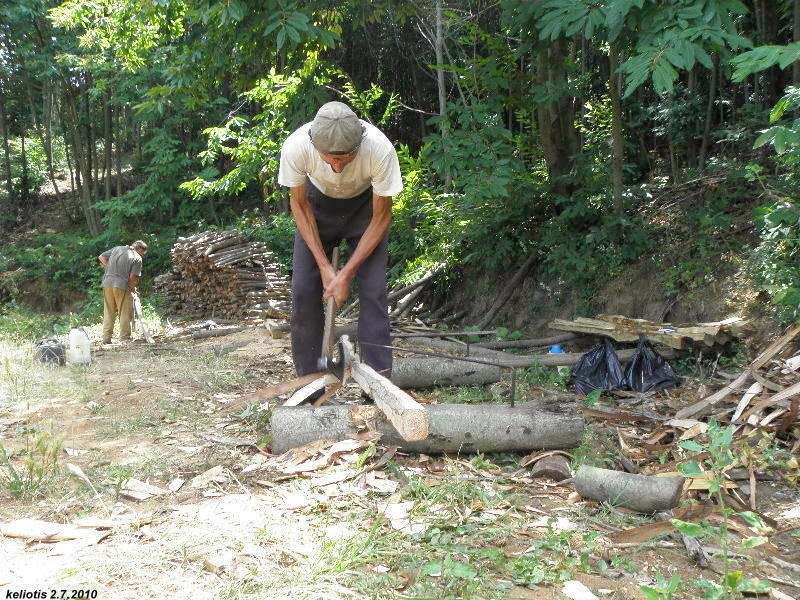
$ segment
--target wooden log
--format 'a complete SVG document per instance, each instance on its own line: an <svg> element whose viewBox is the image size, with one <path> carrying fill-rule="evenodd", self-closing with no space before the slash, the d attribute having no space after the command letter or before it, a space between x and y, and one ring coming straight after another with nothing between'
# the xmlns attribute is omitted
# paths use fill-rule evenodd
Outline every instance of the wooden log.
<svg viewBox="0 0 800 600"><path fill-rule="evenodd" d="M246 329L245 327L230 327L228 328L213 329L197 331L192 334L192 339L203 339L211 337L219 337L240 332Z"/></svg>
<svg viewBox="0 0 800 600"><path fill-rule="evenodd" d="M366 426L381 433L381 443L400 447L403 451L430 453L514 452L545 448L570 448L579 446L583 437L584 421L577 405L546 401L519 404L514 407L496 404L465 405L461 404L428 405L429 435L425 440L411 441L403 440L377 407L360 405L336 405L287 407L281 406L273 408L271 425L273 453L280 453L321 439L342 440L350 438Z"/></svg>
<svg viewBox="0 0 800 600"><path fill-rule="evenodd" d="M685 477L660 477L627 473L582 465L575 476L575 489L581 496L647 514L675 508L680 501L685 481Z"/></svg>
<svg viewBox="0 0 800 600"><path fill-rule="evenodd" d="M398 387L406 389L423 389L438 386L487 384L499 381L502 375L502 369L498 366L473 363L452 359L408 357L394 359L391 379Z"/></svg>
<svg viewBox="0 0 800 600"><path fill-rule="evenodd" d="M569 367L577 364L585 352L564 352L560 354L540 354L527 356L519 354L509 354L486 348L474 348L470 346L470 353L483 360L489 361L499 366L525 368L537 365L543 365L547 367ZM423 345L446 350L459 349L462 353L467 347L462 344L456 344L442 340L429 340L433 343L423 343ZM617 355L622 363L629 359L637 349L627 348L623 350L617 350ZM674 358L681 355L670 348L659 349L659 354L667 359ZM445 359L433 358L429 360L451 360ZM415 342L421 338L412 338ZM432 364L431 369L436 368Z"/></svg>
<svg viewBox="0 0 800 600"><path fill-rule="evenodd" d="M531 479L544 478L551 479L554 481L562 481L571 477L570 464L569 460L564 456L560 454L545 456L536 462L531 470L530 475Z"/></svg>
<svg viewBox="0 0 800 600"><path fill-rule="evenodd" d="M495 342L480 342L473 345L484 348L491 349L514 348L524 348L547 347L555 344L559 344L576 339L578 336L572 332L559 335L542 338L528 339L511 340Z"/></svg>
<svg viewBox="0 0 800 600"><path fill-rule="evenodd" d="M424 440L429 435L429 423L427 409L389 380L376 372L370 366L360 362L353 362L350 367L350 373L353 379L375 402L395 428L402 439L406 441Z"/></svg>

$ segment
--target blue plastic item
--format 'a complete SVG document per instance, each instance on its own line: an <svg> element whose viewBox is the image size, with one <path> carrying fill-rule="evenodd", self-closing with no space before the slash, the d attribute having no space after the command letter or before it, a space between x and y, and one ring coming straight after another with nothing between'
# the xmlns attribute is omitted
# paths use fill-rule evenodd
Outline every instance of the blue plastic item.
<svg viewBox="0 0 800 600"><path fill-rule="evenodd" d="M556 354L565 353L565 352L561 347L560 345L552 345L549 352L551 354Z"/></svg>

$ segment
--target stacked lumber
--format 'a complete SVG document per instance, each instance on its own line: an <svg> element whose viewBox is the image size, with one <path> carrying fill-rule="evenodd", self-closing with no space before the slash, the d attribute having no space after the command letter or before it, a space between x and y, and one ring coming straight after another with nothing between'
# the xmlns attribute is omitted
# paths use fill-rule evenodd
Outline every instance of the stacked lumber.
<svg viewBox="0 0 800 600"><path fill-rule="evenodd" d="M209 231L178 239L171 251L173 266L171 272L156 278L155 287L166 295L168 309L187 318L220 318L238 320L260 321L269 318L288 318L290 310L290 282L273 254L264 243L247 241L240 231Z"/></svg>
<svg viewBox="0 0 800 600"><path fill-rule="evenodd" d="M746 320L736 317L717 322L684 324L660 323L617 315L599 315L593 319L580 317L572 321L557 319L547 325L552 329L609 337L619 342L636 342L640 334L644 334L649 341L662 344L678 350L688 350L698 346L713 347L719 345L723 345L739 335L746 326Z"/></svg>

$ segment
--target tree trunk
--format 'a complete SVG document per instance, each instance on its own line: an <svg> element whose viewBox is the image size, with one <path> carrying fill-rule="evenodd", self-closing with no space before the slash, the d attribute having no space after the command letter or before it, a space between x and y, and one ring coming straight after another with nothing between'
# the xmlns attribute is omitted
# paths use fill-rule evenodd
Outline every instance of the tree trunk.
<svg viewBox="0 0 800 600"><path fill-rule="evenodd" d="M624 206L622 194L623 188L623 176L624 154L621 102L621 80L620 75L617 71L619 66L619 55L616 47L612 44L609 50L610 74L609 73L610 83L609 88L611 100L612 128L611 137L612 159L611 172L613 205L615 214L621 218L624 214Z"/></svg>
<svg viewBox="0 0 800 600"><path fill-rule="evenodd" d="M441 118L441 136L445 145L449 136L449 124L447 120L447 110L445 80L444 71L442 67L444 63L444 40L443 27L442 4L441 0L437 0L436 5L436 28L435 51L437 66L436 68L439 111ZM448 165L445 174L445 180L444 184L445 190L450 190L452 182L452 176Z"/></svg>
<svg viewBox="0 0 800 600"><path fill-rule="evenodd" d="M92 150L90 146L91 140L81 136L80 118L76 101L77 92L67 81L64 97L67 113L64 124L69 128L70 138L70 143L76 163L77 173L80 180L78 185L80 204L90 233L95 236L99 235L102 231L99 217L93 206L92 164L91 159Z"/></svg>
<svg viewBox="0 0 800 600"><path fill-rule="evenodd" d="M660 477L627 473L582 465L575 476L575 489L581 496L647 514L675 508L680 500L685 480L683 476L669 477Z"/></svg>
<svg viewBox="0 0 800 600"><path fill-rule="evenodd" d="M124 139L123 132L121 128L122 121L120 116L124 108L120 106L114 111L114 115L116 124L115 131L115 141L114 150L115 148L116 178L116 197L122 196L122 143Z"/></svg>
<svg viewBox="0 0 800 600"><path fill-rule="evenodd" d="M26 145L25 127L23 123L20 128L20 152L21 174L21 179L19 191L19 197L22 204L27 205L30 200L30 189L29 168Z"/></svg>
<svg viewBox="0 0 800 600"><path fill-rule="evenodd" d="M272 411L271 429L272 437L272 452L276 454L322 439L337 441L350 438L365 426L381 433L381 443L400 447L403 451L426 453L439 453L512 452L546 448L569 448L578 446L583 438L584 420L577 404L551 400L539 402L531 402L515 406L492 404L467 405L451 404L428 405L429 435L427 439L409 442L402 439L377 408L371 405L324 405L320 407L275 407Z"/></svg>
<svg viewBox="0 0 800 600"><path fill-rule="evenodd" d="M800 42L800 0L794 0L793 9L793 37L792 35L793 42ZM792 64L792 80L795 85L800 84L800 61L794 61Z"/></svg>
<svg viewBox="0 0 800 600"><path fill-rule="evenodd" d="M104 195L105 200L110 200L111 196L112 172L112 108L110 102L110 95L107 90L104 97L104 159L103 163Z"/></svg>
<svg viewBox="0 0 800 600"><path fill-rule="evenodd" d="M713 119L715 98L717 93L719 62L718 54L714 54L708 96L705 119L704 130L701 145L698 166L701 171L705 169L707 154L710 141L711 130Z"/></svg>
<svg viewBox="0 0 800 600"><path fill-rule="evenodd" d="M5 87L4 82L0 82L0 135L2 135L3 151L3 158L5 175L7 199L9 206L12 205L15 199L14 197L13 182L11 168L11 159L9 138L9 134L7 126L6 111L6 104Z"/></svg>
<svg viewBox="0 0 800 600"><path fill-rule="evenodd" d="M536 114L541 149L545 159L551 185L556 193L566 196L570 194L574 186L568 180L578 148L578 136L575 126L575 111L572 97L566 94L553 102L537 103ZM559 86L566 80L564 41L559 40L553 43L549 50L541 55L537 70L534 74L535 84L542 85L549 83Z"/></svg>
<svg viewBox="0 0 800 600"><path fill-rule="evenodd" d="M68 210L56 179L52 151L52 103L53 95L48 81L43 82L42 97L42 117L41 122L36 119L36 109L30 79L26 76L25 81L28 99L34 127L45 153L48 176L58 203L71 223L74 222L72 216Z"/></svg>

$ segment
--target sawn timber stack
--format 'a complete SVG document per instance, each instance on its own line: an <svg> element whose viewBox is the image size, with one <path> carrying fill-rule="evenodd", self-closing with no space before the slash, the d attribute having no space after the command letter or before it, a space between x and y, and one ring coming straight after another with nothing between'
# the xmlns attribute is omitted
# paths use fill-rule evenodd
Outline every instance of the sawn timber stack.
<svg viewBox="0 0 800 600"><path fill-rule="evenodd" d="M176 313L189 318L219 318L258 321L268 318L287 318L290 311L290 281L265 243L248 241L240 231L204 232L179 239L172 249L173 269L155 280L156 288L165 292L167 299L167 307Z"/></svg>
<svg viewBox="0 0 800 600"><path fill-rule="evenodd" d="M579 317L572 321L556 319L547 325L550 329L605 336L619 342L636 342L640 334L644 334L651 342L662 344L678 350L688 350L698 346L712 347L725 344L740 334L747 324L742 318L731 318L719 322L683 324L660 323L617 315L598 315L595 319Z"/></svg>

